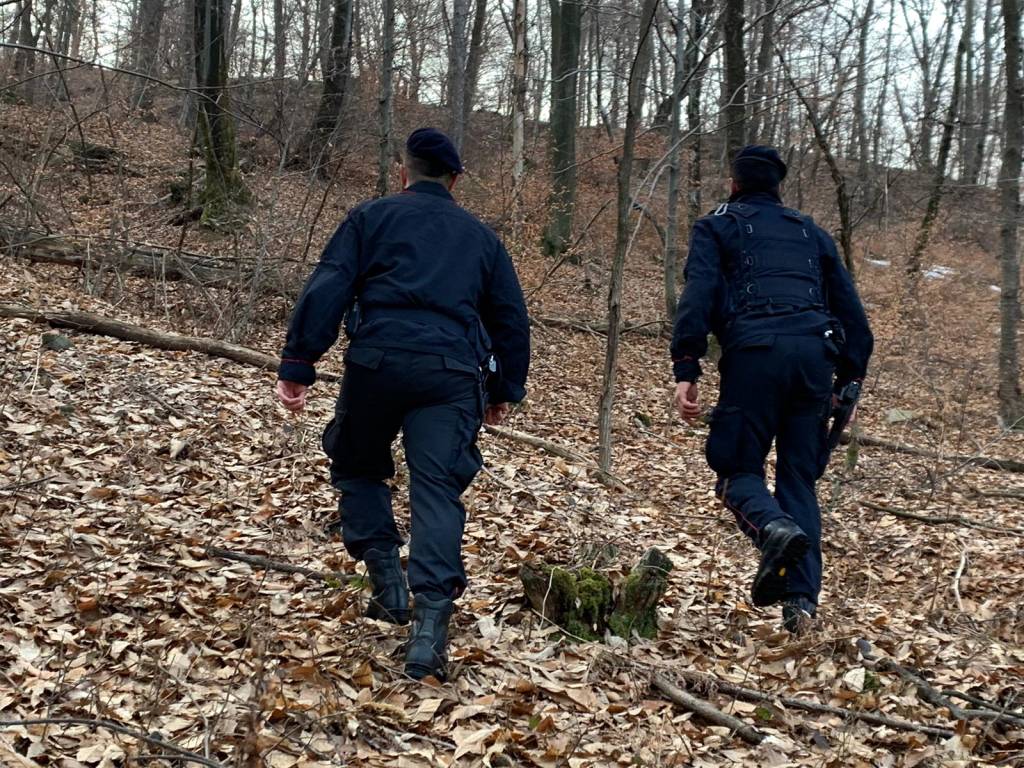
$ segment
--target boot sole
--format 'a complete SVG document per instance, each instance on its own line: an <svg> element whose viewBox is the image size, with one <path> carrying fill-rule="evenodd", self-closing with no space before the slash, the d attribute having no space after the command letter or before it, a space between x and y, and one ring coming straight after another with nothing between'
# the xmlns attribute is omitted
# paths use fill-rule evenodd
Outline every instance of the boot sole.
<svg viewBox="0 0 1024 768"><path fill-rule="evenodd" d="M446 682L447 676L443 671L418 664L411 664L407 663L405 666L405 675L416 680L420 680L431 675L441 682Z"/></svg>
<svg viewBox="0 0 1024 768"><path fill-rule="evenodd" d="M382 621L400 626L404 626L410 623L411 610L389 610L377 603L371 600L368 605L364 615L368 618Z"/></svg>
<svg viewBox="0 0 1024 768"><path fill-rule="evenodd" d="M757 574L752 586L752 601L755 606L764 607L780 602L787 596L787 572L807 551L811 542L805 534L800 533L790 537L776 552L767 552L762 555Z"/></svg>

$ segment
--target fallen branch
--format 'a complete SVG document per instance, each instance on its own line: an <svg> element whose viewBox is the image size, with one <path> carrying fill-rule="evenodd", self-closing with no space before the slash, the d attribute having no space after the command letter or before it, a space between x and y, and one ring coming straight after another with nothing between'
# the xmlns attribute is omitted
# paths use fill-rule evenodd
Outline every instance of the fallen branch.
<svg viewBox="0 0 1024 768"><path fill-rule="evenodd" d="M879 512L896 517L934 525L955 525L1002 534L1015 535L1019 536L1024 535L1024 529L993 524L973 520L959 515L945 516L928 515L909 512L871 501L860 501L861 506Z"/></svg>
<svg viewBox="0 0 1024 768"><path fill-rule="evenodd" d="M1019 727L1024 726L1024 717L994 709L965 709L953 703L948 696L934 688L915 671L907 668L888 658L876 659L872 656L864 656L870 661L875 661L876 669L893 673L905 681L914 685L920 699L938 708L947 710L953 719L961 721L980 720L991 721Z"/></svg>
<svg viewBox="0 0 1024 768"><path fill-rule="evenodd" d="M877 713L851 710L808 700L784 696L776 696L721 680L711 675L684 670L681 675L686 682L703 690L717 691L741 700L772 705L820 714L826 714L838 717L848 722L858 721L873 725L889 727L897 730L912 731L939 738L948 739L954 735L954 731L950 729L922 724Z"/></svg>
<svg viewBox="0 0 1024 768"><path fill-rule="evenodd" d="M531 322L550 327L560 327L585 332L603 335L607 335L607 323L600 323L578 318L540 315L531 315ZM634 333L654 337L660 337L662 328L666 325L666 320L658 320L643 323L625 324L621 330L621 334Z"/></svg>
<svg viewBox="0 0 1024 768"><path fill-rule="evenodd" d="M749 744L758 745L764 740L765 735L735 716L723 712L707 701L697 697L673 684L661 675L656 675L651 682L652 686L677 705L699 716L703 719L713 724L729 728Z"/></svg>
<svg viewBox="0 0 1024 768"><path fill-rule="evenodd" d="M38 718L18 720L0 720L0 728L36 725L49 725L66 726L81 725L96 728L100 728L127 736L174 753L176 759L189 761L213 768L224 768L224 764L159 738L130 728L114 721L99 719L68 717L56 717L54 718Z"/></svg>
<svg viewBox="0 0 1024 768"><path fill-rule="evenodd" d="M564 458L571 462L585 467L596 474L605 484L613 486L621 490L630 490L624 481L611 473L603 470L590 460L566 447L552 441L506 427L489 425L483 425L486 432L535 447L557 456Z"/></svg>
<svg viewBox="0 0 1024 768"><path fill-rule="evenodd" d="M214 546L208 546L206 550L207 554L213 557L244 563L256 568L292 574L300 574L312 579L329 584L333 582L348 583L353 579L350 575L338 572L324 572L311 568L274 560L261 556L238 552Z"/></svg>
<svg viewBox="0 0 1024 768"><path fill-rule="evenodd" d="M1024 461L977 455L956 454L944 455L934 451L901 444L861 434L857 438L857 442L863 446L882 448L909 455L937 460L955 462L960 464L1013 473L1024 473ZM845 444L849 443L851 439L848 433L842 436L841 442Z"/></svg>
<svg viewBox="0 0 1024 768"><path fill-rule="evenodd" d="M43 324L94 334L108 336L171 351L194 351L275 372L279 363L279 358L244 346L212 338L183 335L155 330L123 321L77 310L41 310L21 305L0 303L0 317L20 318ZM338 380L337 374L319 373L319 378L326 380Z"/></svg>

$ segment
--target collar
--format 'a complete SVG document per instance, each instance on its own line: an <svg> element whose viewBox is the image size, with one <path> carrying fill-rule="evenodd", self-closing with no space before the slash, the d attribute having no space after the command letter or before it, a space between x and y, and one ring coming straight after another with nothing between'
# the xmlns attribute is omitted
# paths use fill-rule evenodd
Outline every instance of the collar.
<svg viewBox="0 0 1024 768"><path fill-rule="evenodd" d="M742 191L729 197L729 202L742 202L750 204L771 204L782 205L782 201L780 195L775 191L761 191L748 193Z"/></svg>
<svg viewBox="0 0 1024 768"><path fill-rule="evenodd" d="M418 181L406 188L402 193L409 194L427 194L445 198L449 200L455 200L450 192L440 183L428 181Z"/></svg>

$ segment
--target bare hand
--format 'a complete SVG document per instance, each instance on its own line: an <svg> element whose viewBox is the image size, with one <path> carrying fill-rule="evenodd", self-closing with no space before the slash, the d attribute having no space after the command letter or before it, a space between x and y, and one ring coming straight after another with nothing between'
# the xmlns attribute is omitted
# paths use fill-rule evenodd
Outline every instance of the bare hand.
<svg viewBox="0 0 1024 768"><path fill-rule="evenodd" d="M285 408L291 412L296 413L300 412L305 408L308 389L308 386L294 382L282 380L277 380L276 393L279 400Z"/></svg>
<svg viewBox="0 0 1024 768"><path fill-rule="evenodd" d="M488 405L485 411L484 418L484 423L490 426L496 426L501 424L507 416L510 410L510 405L507 403L499 403L501 404Z"/></svg>
<svg viewBox="0 0 1024 768"><path fill-rule="evenodd" d="M691 423L695 421L700 416L699 395L698 386L696 382L684 382L677 383L675 394L675 404L679 413L684 420Z"/></svg>

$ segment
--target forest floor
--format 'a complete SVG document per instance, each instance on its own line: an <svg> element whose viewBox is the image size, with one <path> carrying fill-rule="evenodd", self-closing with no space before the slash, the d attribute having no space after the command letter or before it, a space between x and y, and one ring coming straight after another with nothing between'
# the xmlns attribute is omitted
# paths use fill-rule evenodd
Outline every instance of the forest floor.
<svg viewBox="0 0 1024 768"><path fill-rule="evenodd" d="M969 693L1011 713L1024 710L1024 572L1024 475L974 466L962 458L981 455L1024 461L1024 437L1000 431L994 416L997 302L995 262L940 231L923 285L926 329L910 335L900 319L902 261L916 228L893 225L885 230L862 228L858 275L879 340L858 427L862 434L929 453L914 455L868 444L836 456L822 484L826 574L819 624L798 640L780 630L778 610L752 608L747 593L757 554L717 502L702 452L706 429L683 426L672 413L667 341L638 333L624 336L614 425L616 474L628 489L609 488L585 466L494 435L480 436L486 467L467 494L466 564L471 583L453 622L451 682L432 687L401 676L402 629L361 618L362 585L256 569L209 555L209 545L354 577L361 569L323 529L337 508L318 443L336 388L318 383L308 411L294 419L273 402L273 374L195 353L170 353L86 333L61 332L72 344L59 352L42 344L43 327L21 320L0 321L0 720L50 718L52 723L0 728L0 764L16 766L176 765L176 749L212 764L281 768L339 765L951 766L1024 765L1024 728L984 719L958 720L877 658L917 671L933 690ZM603 318L604 271L567 264L546 278L551 264L524 248L514 249L535 322L530 394L508 426L560 443L593 461L605 337L544 322L547 317ZM582 566L601 550L624 571L651 545L664 550L674 563L655 641L576 643L524 607L518 569L528 559ZM0 301L47 308L74 307L178 332L193 292L136 278L98 281L95 274L6 258L0 266ZM756 748L679 708L650 686L655 675L678 681L689 670L762 691L948 729L942 736L737 699L711 687L695 692L768 735ZM661 277L657 264L636 255L628 275L627 318L660 317ZM273 354L280 344L285 304L277 299L259 312L241 340ZM67 721L68 717L117 721L135 735ZM405 476L396 477L396 509L405 520ZM239 297L216 290L207 298L223 306ZM706 406L714 402L714 371L703 386ZM333 351L325 368L339 371L340 351Z"/></svg>

